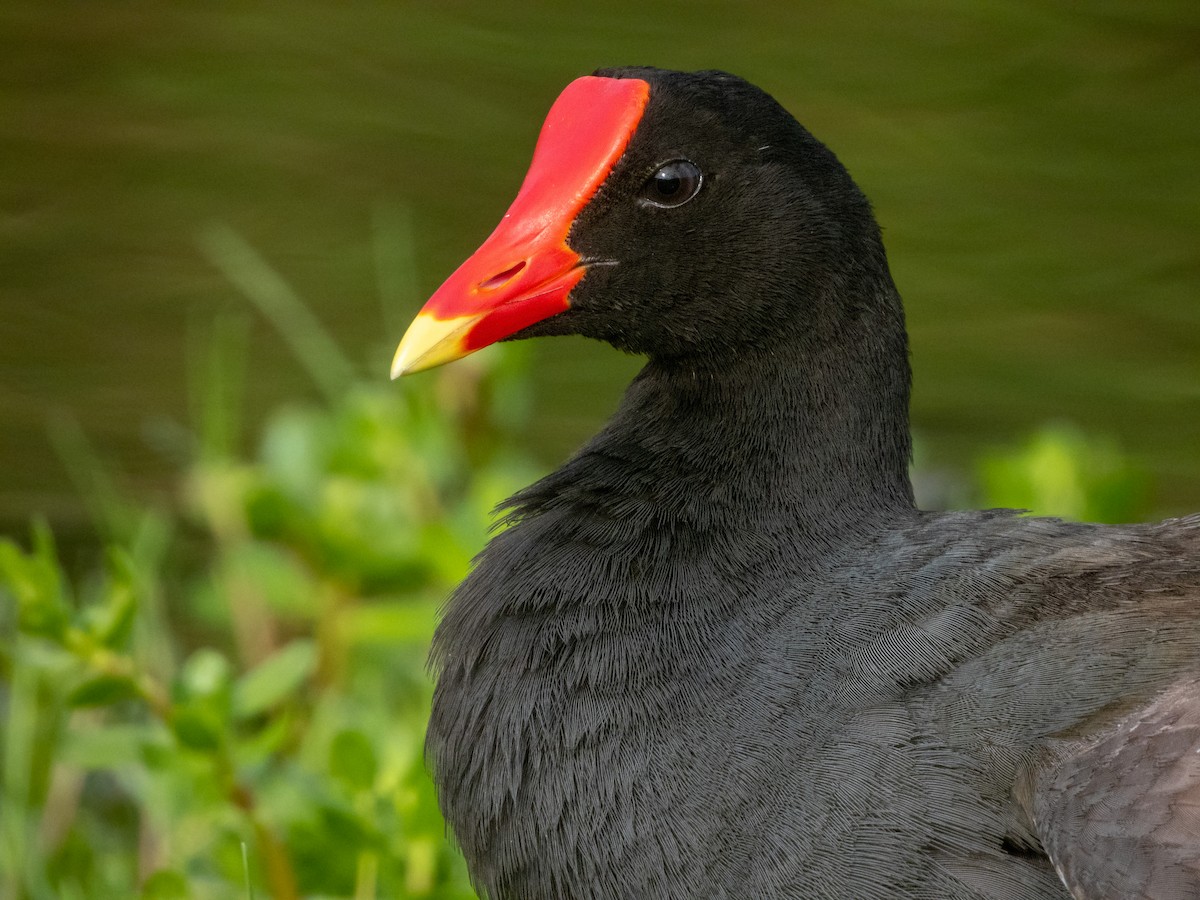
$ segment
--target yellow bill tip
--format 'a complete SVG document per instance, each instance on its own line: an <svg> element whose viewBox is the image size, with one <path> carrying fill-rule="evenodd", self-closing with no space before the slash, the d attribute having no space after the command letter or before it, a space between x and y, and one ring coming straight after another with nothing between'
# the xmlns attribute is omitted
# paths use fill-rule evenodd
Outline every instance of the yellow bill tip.
<svg viewBox="0 0 1200 900"><path fill-rule="evenodd" d="M471 350L465 348L463 339L468 328L479 319L479 315L468 315L444 320L438 319L426 312L420 312L412 322L398 346L391 365L391 378L395 379L403 375L415 373L453 361L469 354Z"/></svg>

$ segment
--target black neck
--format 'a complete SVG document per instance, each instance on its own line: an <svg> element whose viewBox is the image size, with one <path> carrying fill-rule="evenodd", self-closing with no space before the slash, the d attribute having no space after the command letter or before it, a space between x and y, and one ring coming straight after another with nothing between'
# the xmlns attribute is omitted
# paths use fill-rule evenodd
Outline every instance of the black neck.
<svg viewBox="0 0 1200 900"><path fill-rule="evenodd" d="M565 504L582 505L614 518L639 508L661 519L707 527L791 522L801 541L826 545L846 532L914 511L909 475L910 441L907 411L909 378L903 326L879 329L878 322L860 322L848 332L869 337L816 335L780 346L742 350L720 360L651 360L631 385L608 426L560 470L513 498L518 518Z"/></svg>

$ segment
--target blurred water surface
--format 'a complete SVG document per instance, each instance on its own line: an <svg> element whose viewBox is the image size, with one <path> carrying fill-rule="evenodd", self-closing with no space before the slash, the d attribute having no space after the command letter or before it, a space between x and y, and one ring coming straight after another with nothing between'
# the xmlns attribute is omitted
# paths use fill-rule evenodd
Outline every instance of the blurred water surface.
<svg viewBox="0 0 1200 900"><path fill-rule="evenodd" d="M964 466L986 447L1017 439L1046 420L1071 419L1087 432L1113 436L1154 478L1158 513L1200 510L1200 6L1193 0L1112 0L1079 5L1036 0L827 3L532 2L163 4L148 2L49 3L7 0L0 19L0 526L42 511L66 531L83 522L79 501L48 435L48 422L77 420L105 459L142 490L162 490L186 441L189 352L217 313L247 306L205 253L200 235L215 222L232 228L271 262L358 360L382 378L404 323L425 296L493 227L520 183L542 117L564 83L599 66L625 63L730 70L765 87L838 153L875 203L910 318L916 379L914 420L931 466ZM528 443L548 466L570 453L610 411L638 362L580 340L558 340L534 348L537 410ZM313 392L309 381L269 325L255 322L246 407L250 422L285 398ZM412 277L379 278L378 245L391 239L408 244L390 251L417 262ZM395 389L429 390L424 375Z"/></svg>

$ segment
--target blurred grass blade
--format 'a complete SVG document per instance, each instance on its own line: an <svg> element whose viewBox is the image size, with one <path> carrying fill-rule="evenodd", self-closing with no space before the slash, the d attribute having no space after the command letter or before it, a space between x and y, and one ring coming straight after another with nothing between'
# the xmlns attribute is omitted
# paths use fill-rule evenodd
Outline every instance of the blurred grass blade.
<svg viewBox="0 0 1200 900"><path fill-rule="evenodd" d="M407 204L378 203L373 210L373 248L385 336L389 341L398 342L419 301L414 219L411 207ZM390 357L382 363L386 368L390 363Z"/></svg>
<svg viewBox="0 0 1200 900"><path fill-rule="evenodd" d="M52 444L67 470L72 482L85 504L96 527L110 540L124 541L133 533L138 516L137 507L125 499L110 471L102 461L78 421L73 416L61 414L50 417L48 431Z"/></svg>
<svg viewBox="0 0 1200 900"><path fill-rule="evenodd" d="M11 670L8 674L7 713L0 736L0 749L3 759L3 802L0 806L0 886L6 896L29 898L29 900L50 900L54 895L47 880L43 855L37 851L35 833L37 799L34 795L34 777L39 755L49 751L38 732L38 671L27 660L23 645L19 644L14 648Z"/></svg>
<svg viewBox="0 0 1200 900"><path fill-rule="evenodd" d="M250 323L246 315L220 314L202 323L193 316L188 329L188 378L193 432L199 436L200 458L208 460L232 458L236 453L240 432L242 404L249 345Z"/></svg>
<svg viewBox="0 0 1200 900"><path fill-rule="evenodd" d="M242 864L247 900L254 900L255 896L252 879L251 880L247 843L242 840L241 845Z"/></svg>
<svg viewBox="0 0 1200 900"><path fill-rule="evenodd" d="M198 240L211 261L271 323L287 343L316 386L331 400L340 397L355 379L354 367L317 318L286 282L243 237L227 225L215 224L203 230Z"/></svg>

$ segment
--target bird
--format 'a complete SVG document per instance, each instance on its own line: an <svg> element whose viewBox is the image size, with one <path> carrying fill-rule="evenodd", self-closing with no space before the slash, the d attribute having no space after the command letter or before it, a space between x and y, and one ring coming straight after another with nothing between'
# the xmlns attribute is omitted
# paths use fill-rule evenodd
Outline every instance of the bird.
<svg viewBox="0 0 1200 900"><path fill-rule="evenodd" d="M1121 526L1070 522L1011 510L921 511L910 487L910 365L903 309L870 204L836 156L765 91L731 74L623 66L571 81L549 110L520 190L496 229L426 302L397 348L392 377L441 365L499 341L573 333L646 358L609 422L558 469L507 500L496 532L445 605L430 655L436 686L425 748L443 812L479 893L490 900L675 900L1200 898L1200 516Z"/></svg>

